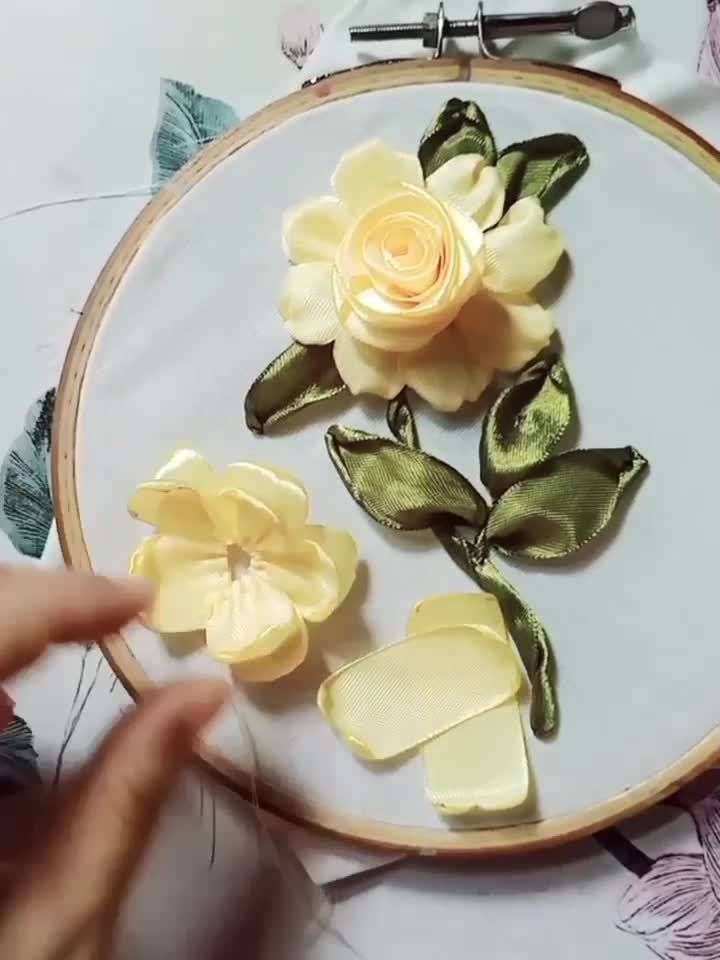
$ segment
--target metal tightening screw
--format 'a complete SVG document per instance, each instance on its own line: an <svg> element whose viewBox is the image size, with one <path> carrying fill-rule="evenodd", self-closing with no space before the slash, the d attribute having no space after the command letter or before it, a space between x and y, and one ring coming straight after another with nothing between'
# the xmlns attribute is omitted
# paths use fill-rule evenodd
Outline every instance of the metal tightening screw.
<svg viewBox="0 0 720 960"><path fill-rule="evenodd" d="M601 40L635 25L635 15L632 6L614 4L605 0L598 0L583 7L568 11L549 14L518 14L477 16L469 20L449 20L445 18L444 8L441 3L438 12L426 14L422 22L366 25L349 28L351 42L411 39L421 39L424 47L439 49L446 38L483 36L487 40L507 39L533 34L567 33L588 40Z"/></svg>

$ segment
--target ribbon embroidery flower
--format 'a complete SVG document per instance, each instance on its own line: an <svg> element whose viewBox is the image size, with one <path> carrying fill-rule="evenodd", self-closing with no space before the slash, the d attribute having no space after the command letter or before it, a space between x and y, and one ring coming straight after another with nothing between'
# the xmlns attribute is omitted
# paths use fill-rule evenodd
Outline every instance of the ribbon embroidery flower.
<svg viewBox="0 0 720 960"><path fill-rule="evenodd" d="M178 450L150 482L139 485L129 504L130 515L155 527L155 533L144 539L130 561L130 573L147 577L156 584L158 596L149 622L162 634L204 630L208 649L217 660L231 664L238 678L250 682L269 682L289 673L302 663L308 651L307 622L324 621L342 603L354 581L358 557L357 546L350 533L330 527L308 524L308 494L299 479L282 469L249 463L234 463L219 472L193 450Z"/></svg>
<svg viewBox="0 0 720 960"><path fill-rule="evenodd" d="M478 153L454 156L425 178L419 159L374 139L343 154L332 178L334 194L303 203L286 214L283 233L286 251L293 262L280 301L280 311L293 338L305 346L334 343L333 356L338 373L352 394L369 393L390 399L408 385L439 411L454 411L483 394L495 371L517 371L546 345L554 329L552 314L532 299L531 291L552 272L565 248L559 231L545 223L543 207L535 195L522 197L502 216L507 196L498 170Z"/></svg>
<svg viewBox="0 0 720 960"><path fill-rule="evenodd" d="M518 697L526 688L520 664L508 636L497 600L490 594L471 593L433 596L418 604L409 618L407 640L383 648L343 667L323 683L317 701L324 715L357 754L373 762L394 758L419 747L424 761L426 791L432 803L445 815L512 809L524 803L528 796L529 773Z"/></svg>

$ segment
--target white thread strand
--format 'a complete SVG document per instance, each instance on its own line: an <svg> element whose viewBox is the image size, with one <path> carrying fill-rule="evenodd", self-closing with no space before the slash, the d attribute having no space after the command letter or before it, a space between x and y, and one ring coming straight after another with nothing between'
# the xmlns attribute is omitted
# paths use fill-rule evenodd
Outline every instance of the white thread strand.
<svg viewBox="0 0 720 960"><path fill-rule="evenodd" d="M77 196L43 201L10 211L0 216L0 223L20 216L56 207L72 205L95 201L150 196L158 184L150 184L152 185L129 189L125 191L109 192Z"/></svg>
<svg viewBox="0 0 720 960"><path fill-rule="evenodd" d="M333 904L322 887L314 883L308 875L299 859L289 848L282 847L265 822L257 791L257 782L261 777L259 758L256 742L248 722L237 703L233 702L232 706L242 735L250 749L251 773L251 806L253 810L257 827L258 852L261 858L263 847L285 883L286 892L302 896L303 887L313 889L315 903L309 903L310 923L306 925L305 935L310 939L310 947L314 939L309 928L312 922L318 927L318 936L325 934L330 935L345 951L358 960L366 960L332 924Z"/></svg>

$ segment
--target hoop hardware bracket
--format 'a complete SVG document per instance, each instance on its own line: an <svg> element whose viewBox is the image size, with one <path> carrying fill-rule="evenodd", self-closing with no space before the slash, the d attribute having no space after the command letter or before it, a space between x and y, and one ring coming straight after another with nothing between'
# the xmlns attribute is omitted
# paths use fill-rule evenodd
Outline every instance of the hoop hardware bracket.
<svg viewBox="0 0 720 960"><path fill-rule="evenodd" d="M477 37L480 55L492 59L499 58L492 45L498 39L511 39L529 35L568 34L590 41L601 40L635 27L636 19L632 6L597 0L584 6L565 12L492 15L485 14L482 1L478 5L476 17L465 20L453 20L446 17L442 1L436 13L427 13L421 22L405 23L374 24L349 27L351 42L368 42L409 39L420 39L425 48L431 49L433 58L443 56L445 41L450 38Z"/></svg>

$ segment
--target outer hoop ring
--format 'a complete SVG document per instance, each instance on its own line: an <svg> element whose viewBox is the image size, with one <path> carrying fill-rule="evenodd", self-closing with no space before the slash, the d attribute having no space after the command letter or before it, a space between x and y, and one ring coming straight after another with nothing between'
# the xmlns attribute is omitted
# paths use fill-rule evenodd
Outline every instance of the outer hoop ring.
<svg viewBox="0 0 720 960"><path fill-rule="evenodd" d="M84 538L77 492L75 456L78 412L88 361L108 307L120 283L153 226L210 171L249 142L288 119L324 103L371 91L415 84L461 81L526 87L568 97L622 117L670 145L720 183L720 152L684 125L650 105L622 92L614 82L599 76L537 64L512 61L459 61L444 59L375 65L329 77L266 107L202 150L141 212L124 235L96 281L80 316L64 364L56 405L52 447L53 486L60 543L67 565L90 572L92 566ZM206 747L198 751L198 760L216 779L245 797L255 796L264 808L289 821L316 828L350 842L420 854L450 856L491 856L515 854L553 847L601 830L662 800L710 766L720 757L720 726L663 771L617 795L579 811L534 823L497 828L457 831L402 826L339 813L287 793L248 774ZM106 640L101 649L131 697L138 700L154 686L121 634Z"/></svg>

